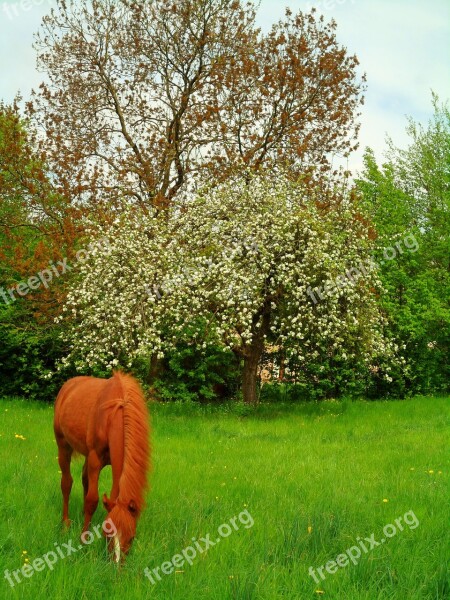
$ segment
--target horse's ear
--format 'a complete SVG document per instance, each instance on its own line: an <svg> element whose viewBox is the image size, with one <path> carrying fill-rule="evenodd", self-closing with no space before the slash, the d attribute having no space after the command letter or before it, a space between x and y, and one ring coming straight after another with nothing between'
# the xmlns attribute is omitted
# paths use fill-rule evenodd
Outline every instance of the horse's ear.
<svg viewBox="0 0 450 600"><path fill-rule="evenodd" d="M129 512L133 515L135 515L138 511L137 507L134 501L135 500L130 500L128 507Z"/></svg>
<svg viewBox="0 0 450 600"><path fill-rule="evenodd" d="M103 504L108 513L112 510L115 505L115 503L109 499L107 497L105 492L103 495Z"/></svg>

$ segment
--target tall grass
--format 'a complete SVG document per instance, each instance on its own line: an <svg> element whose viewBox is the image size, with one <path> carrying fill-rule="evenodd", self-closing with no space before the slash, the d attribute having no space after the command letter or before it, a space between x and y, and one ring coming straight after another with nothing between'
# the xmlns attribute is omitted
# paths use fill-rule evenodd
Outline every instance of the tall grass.
<svg viewBox="0 0 450 600"><path fill-rule="evenodd" d="M327 598L331 600L418 599L448 599L450 590L446 577L449 507L446 484L449 480L448 430L449 403L445 398L420 398L399 402L330 402L288 405L263 405L254 412L240 406L215 408L175 404L151 404L152 422L153 470L147 508L140 519L135 543L125 565L119 568L109 561L101 538L28 578L18 574L22 582L10 587L3 570L14 571L69 541L78 547L82 521L81 460L73 464L74 483L70 508L73 524L69 532L60 528L61 508L60 477L52 428L53 407L19 400L0 400L0 598L81 600L140 598L198 600ZM324 569L318 583L308 574L311 566L316 570L365 538L381 541L384 527L411 511L419 522L415 528L406 525L394 535L333 574ZM146 567L151 571L208 534L221 541L195 557L191 565L185 564L153 583L143 574ZM236 526L227 538L218 536L218 527L236 517ZM109 467L101 475L100 494L110 489ZM238 520L243 510L253 518L253 527ZM106 512L99 506L92 525L100 524Z"/></svg>

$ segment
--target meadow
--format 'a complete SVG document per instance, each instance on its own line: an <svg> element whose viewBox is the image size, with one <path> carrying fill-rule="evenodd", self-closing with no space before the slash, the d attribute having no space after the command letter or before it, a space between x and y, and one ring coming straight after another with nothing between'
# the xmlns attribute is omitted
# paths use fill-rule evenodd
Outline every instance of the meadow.
<svg viewBox="0 0 450 600"><path fill-rule="evenodd" d="M422 397L409 400L384 402L342 401L291 404L261 404L256 410L237 405L208 406L151 403L153 468L147 506L139 522L135 542L125 564L119 568L107 559L104 540L98 538L78 550L82 511L81 460L73 463L74 482L70 507L72 526L67 532L60 527L61 511L60 477L52 428L53 405L14 399L0 400L0 598L78 600L154 598L168 600L257 600L319 598L334 600L436 600L450 597L447 575L449 507L448 398ZM17 581L11 573L59 548L61 554L50 569L43 559L44 567ZM98 491L110 491L110 472L104 469ZM101 524L105 514L100 502L92 526ZM184 551L191 560L166 564Z"/></svg>

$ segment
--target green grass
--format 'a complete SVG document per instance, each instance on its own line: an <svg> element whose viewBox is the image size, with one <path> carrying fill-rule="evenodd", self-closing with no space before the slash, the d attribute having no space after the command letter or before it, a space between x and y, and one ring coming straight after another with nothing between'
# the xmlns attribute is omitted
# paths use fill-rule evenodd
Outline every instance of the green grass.
<svg viewBox="0 0 450 600"><path fill-rule="evenodd" d="M154 467L147 507L139 523L136 539L125 566L119 569L107 559L103 540L98 540L66 558L11 587L3 576L5 569L18 570L28 555L30 562L72 539L77 547L82 513L81 461L75 462L71 504L72 530L60 529L61 501L51 407L19 400L0 400L0 598L85 600L154 598L167 600L286 599L322 598L331 600L418 599L448 599L450 591L445 569L449 526L448 485L449 478L448 431L449 402L444 398L420 398L400 402L336 402L261 406L256 412L171 405L151 405L153 434L152 438ZM247 527L237 519L239 529L177 570L182 572L165 575L153 585L143 574L145 566L152 570L207 534L216 540L218 527L247 509L255 525ZM380 541L384 527L411 510L420 524L414 528L408 526L362 556L357 564L347 565L317 584L308 574L309 567L318 568L367 537ZM100 484L100 493L110 489L110 472L105 468ZM106 512L99 506L93 524L101 523Z"/></svg>

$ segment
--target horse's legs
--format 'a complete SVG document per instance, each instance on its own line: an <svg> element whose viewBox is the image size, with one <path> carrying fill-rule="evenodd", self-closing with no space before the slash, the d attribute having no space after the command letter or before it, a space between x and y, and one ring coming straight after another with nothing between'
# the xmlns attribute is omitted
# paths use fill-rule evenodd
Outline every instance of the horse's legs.
<svg viewBox="0 0 450 600"><path fill-rule="evenodd" d="M83 466L82 475L82 480L84 492L84 497L85 499L88 491L88 460L86 456L86 458Z"/></svg>
<svg viewBox="0 0 450 600"><path fill-rule="evenodd" d="M68 510L69 504L69 498L71 491L73 480L70 469L71 458L73 450L64 440L58 440L58 460L62 475L61 476L61 487L63 498L63 514L62 519L64 524L68 526L70 525Z"/></svg>
<svg viewBox="0 0 450 600"><path fill-rule="evenodd" d="M83 533L88 530L92 517L97 507L99 498L98 491L98 482L100 471L102 467L102 464L95 450L91 450L86 460L87 466L88 489L84 499L84 518Z"/></svg>

